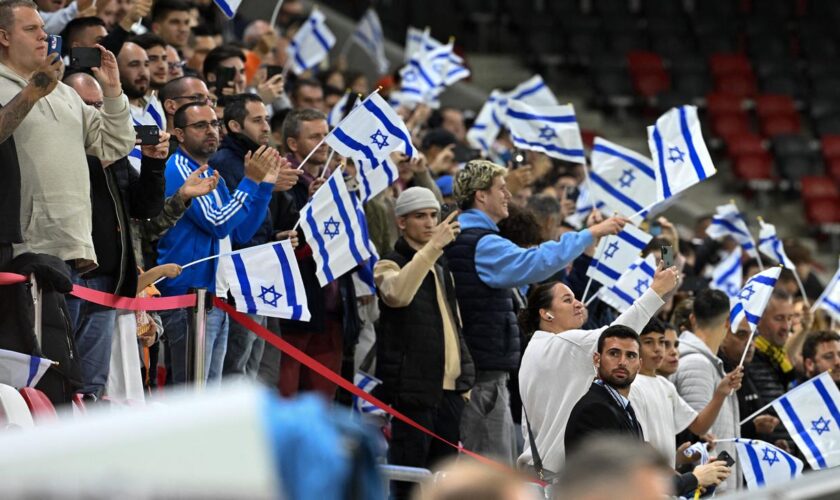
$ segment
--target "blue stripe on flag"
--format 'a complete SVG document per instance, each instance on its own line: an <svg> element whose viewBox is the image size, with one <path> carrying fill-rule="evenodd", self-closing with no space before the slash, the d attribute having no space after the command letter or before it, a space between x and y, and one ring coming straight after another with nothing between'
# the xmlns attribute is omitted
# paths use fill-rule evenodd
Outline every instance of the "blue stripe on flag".
<svg viewBox="0 0 840 500"><path fill-rule="evenodd" d="M830 309L834 310L835 312L840 313L840 304L834 302L827 298L824 298L822 302L823 304L828 305Z"/></svg>
<svg viewBox="0 0 840 500"><path fill-rule="evenodd" d="M607 266L601 262L597 260L593 259L591 265L597 270L608 276L610 278L614 280L618 280L621 275L616 271Z"/></svg>
<svg viewBox="0 0 840 500"><path fill-rule="evenodd" d="M300 53L299 48L296 43L293 42L293 46L295 47L295 52L294 59L296 63L302 70L306 70L309 69L305 62L302 58Z"/></svg>
<svg viewBox="0 0 840 500"><path fill-rule="evenodd" d="M722 274L716 282L717 284L721 284L726 281L742 266L740 260L736 260L734 264Z"/></svg>
<svg viewBox="0 0 840 500"><path fill-rule="evenodd" d="M633 157L601 144L596 144L593 149L593 151L601 152L618 158L632 165L652 179L655 179L655 171L647 165Z"/></svg>
<svg viewBox="0 0 840 500"><path fill-rule="evenodd" d="M216 5L219 7L228 18L233 18L235 14L231 8L225 0L215 0Z"/></svg>
<svg viewBox="0 0 840 500"><path fill-rule="evenodd" d="M758 324L760 320L760 316L756 315L755 315L744 309L744 313L746 318L750 324L754 325Z"/></svg>
<svg viewBox="0 0 840 500"><path fill-rule="evenodd" d="M751 443L750 444L746 444L745 448L758 486L762 486L765 485L765 480L762 468L758 457Z"/></svg>
<svg viewBox="0 0 840 500"><path fill-rule="evenodd" d="M544 82L545 81L541 81L529 89L524 89L516 95L511 98L517 100L521 100L521 99L537 92L542 89L546 86Z"/></svg>
<svg viewBox="0 0 840 500"><path fill-rule="evenodd" d="M622 231L616 234L621 239L629 243L641 251L646 247L646 243L643 242L625 231Z"/></svg>
<svg viewBox="0 0 840 500"><path fill-rule="evenodd" d="M136 158L142 160L142 151L138 148L140 147L136 147L130 151L128 155L130 157Z"/></svg>
<svg viewBox="0 0 840 500"><path fill-rule="evenodd" d="M245 303L248 314L256 314L257 310L256 304L252 293L251 286L243 260L239 254L235 254L231 256L236 274Z"/></svg>
<svg viewBox="0 0 840 500"><path fill-rule="evenodd" d="M410 139L401 128L390 121L385 115L382 110L369 100L364 103L365 108L369 110L383 124L390 134L395 136L404 142L405 146L405 154L410 157L413 156L413 149Z"/></svg>
<svg viewBox="0 0 840 500"><path fill-rule="evenodd" d="M487 125L485 124L473 124L472 129L475 130L485 130L487 127Z"/></svg>
<svg viewBox="0 0 840 500"><path fill-rule="evenodd" d="M724 218L713 217L711 224L718 225L722 226L731 232L734 233L746 236L750 236L744 230L738 227L728 220Z"/></svg>
<svg viewBox="0 0 840 500"><path fill-rule="evenodd" d="M813 380L815 387L822 398L824 403L829 410L835 421L840 427L840 411L837 407L834 401L828 393L821 379L817 378Z"/></svg>
<svg viewBox="0 0 840 500"><path fill-rule="evenodd" d="M557 115L553 116L549 115L541 115L517 111L510 109L507 110L507 115L513 118L524 120L535 120L553 123L577 123L575 115Z"/></svg>
<svg viewBox="0 0 840 500"><path fill-rule="evenodd" d="M697 174L699 180L705 180L707 177L705 170L700 160L695 147L693 141L687 122L685 107L679 107L680 122L680 126L684 141L686 142L691 162Z"/></svg>
<svg viewBox="0 0 840 500"><path fill-rule="evenodd" d="M612 292L621 299L629 305L632 305L634 302L634 298L629 295L622 290L615 286L610 288L611 293Z"/></svg>
<svg viewBox="0 0 840 500"><path fill-rule="evenodd" d="M643 210L643 207L611 185L604 179L594 171L590 171L589 174L590 180L594 181L599 186L606 191L612 196L628 207L637 212Z"/></svg>
<svg viewBox="0 0 840 500"><path fill-rule="evenodd" d="M495 125L500 128L504 126L503 125L501 121L498 117L495 112L495 110L491 110L491 118Z"/></svg>
<svg viewBox="0 0 840 500"><path fill-rule="evenodd" d="M789 454L785 452L781 452L783 456L787 462L788 463L791 475L791 478L795 477L797 472L797 464Z"/></svg>
<svg viewBox="0 0 840 500"><path fill-rule="evenodd" d="M30 356L29 370L28 379L27 377L26 387L30 387L34 379L37 374L40 363L40 358L36 356Z"/></svg>
<svg viewBox="0 0 840 500"><path fill-rule="evenodd" d="M425 81L427 86L431 87L435 87L435 85L419 63L414 60L410 60L409 64L414 67Z"/></svg>
<svg viewBox="0 0 840 500"><path fill-rule="evenodd" d="M163 119L153 105L148 105L147 112L151 115L153 119L160 129L164 129Z"/></svg>
<svg viewBox="0 0 840 500"><path fill-rule="evenodd" d="M323 264L322 269L327 282L335 280L329 267L329 256L326 249L324 240L319 231L312 214L312 208L311 207L305 212L306 221L309 225L312 233L316 240L316 245Z"/></svg>
<svg viewBox="0 0 840 500"><path fill-rule="evenodd" d="M826 468L827 464L819 449L814 442L811 437L805 429L801 421L795 411L792 407L787 397L782 397L779 401L785 412L792 423L797 433L807 446L814 457L820 468Z"/></svg>
<svg viewBox="0 0 840 500"><path fill-rule="evenodd" d="M776 287L777 279L772 278L765 276L757 275L748 281L762 284L771 287Z"/></svg>
<svg viewBox="0 0 840 500"><path fill-rule="evenodd" d="M375 167L379 163L373 151L369 147L358 142L343 131L340 127L336 127L332 133L336 138L349 148L362 153L371 163L372 167Z"/></svg>
<svg viewBox="0 0 840 500"><path fill-rule="evenodd" d="M359 251L356 245L354 232L352 229L352 224L347 211L340 196L336 182L338 177L332 176L328 182L334 201L344 224L348 235L350 251L356 263L360 262L363 260Z"/></svg>
<svg viewBox="0 0 840 500"><path fill-rule="evenodd" d="M311 19L312 29L314 35L322 47L326 52L329 52L330 46L318 29L318 23L316 19Z"/></svg>
<svg viewBox="0 0 840 500"><path fill-rule="evenodd" d="M642 261L639 267L649 276L652 277L655 275L655 270L649 265L647 261Z"/></svg>
<svg viewBox="0 0 840 500"><path fill-rule="evenodd" d="M551 144L534 141L527 141L520 137L514 136L511 134L515 142L519 142L528 146L535 147L539 147L549 151L557 152L557 153L571 157L578 157L583 158L585 157L583 149L577 149L561 148Z"/></svg>
<svg viewBox="0 0 840 500"><path fill-rule="evenodd" d="M294 279L289 262L281 244L273 244L273 249L278 258L285 287L286 301L288 305L293 307L298 304L295 286ZM292 320L299 320L301 311L299 307L293 310Z"/></svg>
<svg viewBox="0 0 840 500"><path fill-rule="evenodd" d="M656 126L654 126L653 137L657 153L657 158L660 174L660 179L659 181L663 188L663 195L666 199L672 196L672 195L667 174L667 170L664 161L664 149L661 136Z"/></svg>
<svg viewBox="0 0 840 500"><path fill-rule="evenodd" d="M738 301L732 309L729 316L730 320L730 323L734 323L737 316L742 312L744 308L742 303Z"/></svg>

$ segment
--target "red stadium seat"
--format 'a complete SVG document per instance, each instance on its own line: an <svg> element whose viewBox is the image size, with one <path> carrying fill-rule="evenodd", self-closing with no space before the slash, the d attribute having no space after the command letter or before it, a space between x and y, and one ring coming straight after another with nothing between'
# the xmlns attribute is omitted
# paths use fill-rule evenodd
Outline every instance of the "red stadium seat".
<svg viewBox="0 0 840 500"><path fill-rule="evenodd" d="M749 98L753 96L757 93L757 86L754 78L752 74L726 74L715 77L715 85L716 91L742 98Z"/></svg>
<svg viewBox="0 0 840 500"><path fill-rule="evenodd" d="M29 408L36 423L51 421L57 419L57 415L54 407L50 401L44 393L37 389L29 387L25 387L19 391L24 400Z"/></svg>
<svg viewBox="0 0 840 500"><path fill-rule="evenodd" d="M639 95L648 98L653 97L670 89L670 79L667 73L663 71L656 71L644 74L633 74L633 80L634 88Z"/></svg>
<svg viewBox="0 0 840 500"><path fill-rule="evenodd" d="M745 181L756 180L769 180L774 178L772 166L772 159L769 153L765 151L754 153L748 153L740 155L734 160L733 167L734 174L740 179Z"/></svg>
<svg viewBox="0 0 840 500"><path fill-rule="evenodd" d="M717 136L726 139L734 135L748 133L750 132L750 128L748 116L743 112L737 113L729 113L716 116L712 118L712 131Z"/></svg>
<svg viewBox="0 0 840 500"><path fill-rule="evenodd" d="M837 157L826 160L826 169L827 173L836 183L840 183L840 157Z"/></svg>
<svg viewBox="0 0 840 500"><path fill-rule="evenodd" d="M771 137L782 134L796 134L800 132L800 122L798 114L781 114L777 115L759 117L759 125L762 136Z"/></svg>
<svg viewBox="0 0 840 500"><path fill-rule="evenodd" d="M664 65L662 59L659 54L647 51L629 51L626 55L627 60L630 71L635 74L641 74L660 71L660 72L664 71Z"/></svg>
<svg viewBox="0 0 840 500"><path fill-rule="evenodd" d="M710 55L709 60L709 66L712 73L716 77L727 75L744 75L753 76L752 69L749 59L743 54L721 53L715 53Z"/></svg>
<svg viewBox="0 0 840 500"><path fill-rule="evenodd" d="M805 176L800 179L801 185L801 193L802 197L806 202L817 199L833 199L840 200L840 191L830 177L820 176Z"/></svg>
<svg viewBox="0 0 840 500"><path fill-rule="evenodd" d="M747 133L733 134L727 137L726 147L729 158L736 158L742 155L749 154L760 154L766 152L762 142L762 138L756 134L747 131Z"/></svg>
<svg viewBox="0 0 840 500"><path fill-rule="evenodd" d="M764 94L755 97L756 110L756 114L760 117L772 116L782 114L791 115L795 115L797 111L792 97L788 95Z"/></svg>
<svg viewBox="0 0 840 500"><path fill-rule="evenodd" d="M826 161L840 157L840 135L823 135L820 140L822 155Z"/></svg>
<svg viewBox="0 0 840 500"><path fill-rule="evenodd" d="M711 93L706 96L706 105L708 112L711 116L715 116L728 113L738 113L743 111L742 103L741 99L733 95L715 92L716 93Z"/></svg>
<svg viewBox="0 0 840 500"><path fill-rule="evenodd" d="M826 224L840 223L840 200L827 198L811 200L805 204L805 213L808 223L817 225Z"/></svg>

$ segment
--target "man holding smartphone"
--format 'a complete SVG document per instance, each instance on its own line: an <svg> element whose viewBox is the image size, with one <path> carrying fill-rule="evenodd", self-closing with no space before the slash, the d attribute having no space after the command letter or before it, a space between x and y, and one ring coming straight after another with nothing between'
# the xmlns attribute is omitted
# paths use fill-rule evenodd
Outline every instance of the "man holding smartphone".
<svg viewBox="0 0 840 500"><path fill-rule="evenodd" d="M225 97L243 93L246 87L245 70L245 56L241 49L228 45L223 45L210 51L204 61L203 68L204 77L210 87L215 89L216 97L221 99Z"/></svg>
<svg viewBox="0 0 840 500"><path fill-rule="evenodd" d="M132 42L126 42L117 58L122 86L129 99L131 116L135 127L146 127L153 126L160 130L165 129L163 106L151 90L151 80L148 55L140 45ZM133 168L139 172L143 155L138 144L129 155L129 160Z"/></svg>

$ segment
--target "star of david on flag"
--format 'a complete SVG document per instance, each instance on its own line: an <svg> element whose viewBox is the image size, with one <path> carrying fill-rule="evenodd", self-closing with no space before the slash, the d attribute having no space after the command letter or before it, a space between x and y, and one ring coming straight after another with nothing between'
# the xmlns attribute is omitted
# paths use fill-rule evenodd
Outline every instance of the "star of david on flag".
<svg viewBox="0 0 840 500"><path fill-rule="evenodd" d="M639 220L646 215L648 209L657 202L656 177L652 161L644 156L600 137L596 137L592 151L591 160L592 165L589 174L593 195L596 199L605 203L609 210L627 217L638 215Z"/></svg>
<svg viewBox="0 0 840 500"><path fill-rule="evenodd" d="M598 298L613 307L621 313L625 312L629 307L649 289L654 277L656 266L656 260L654 254L650 254L645 258L638 257L613 285L600 289Z"/></svg>
<svg viewBox="0 0 840 500"><path fill-rule="evenodd" d="M658 118L655 125L648 128L648 141L657 176L657 200L664 200L715 174L716 170L702 136L700 124L695 106L684 106L677 108L673 108Z"/></svg>
<svg viewBox="0 0 840 500"><path fill-rule="evenodd" d="M229 277L230 293L234 299L237 311L252 314L303 321L309 321L310 317L305 290L293 248L289 240L283 240L254 247L220 258L231 262L234 275Z"/></svg>
<svg viewBox="0 0 840 500"><path fill-rule="evenodd" d="M625 271L638 259L640 254L653 237L635 226L628 224L616 235L611 235L601 238L590 266L587 270L586 275L608 287L616 283Z"/></svg>
<svg viewBox="0 0 840 500"><path fill-rule="evenodd" d="M322 187L317 190L310 201L301 210L301 228L310 247L316 264L316 275L321 285L325 285L346 273L370 257L356 210L350 194L347 189L340 169L336 169Z"/></svg>
<svg viewBox="0 0 840 500"><path fill-rule="evenodd" d="M733 203L718 206L710 224L706 229L706 233L709 237L719 240L728 236L733 237L736 241L749 256L753 257L757 257L757 251L745 219L738 209Z"/></svg>
<svg viewBox="0 0 840 500"><path fill-rule="evenodd" d="M782 268L777 266L765 270L751 277L740 291L730 310L731 332L736 332L742 320L746 319L750 327L750 331L753 333L770 299Z"/></svg>
<svg viewBox="0 0 840 500"><path fill-rule="evenodd" d="M388 73L389 63L385 53L385 39L380 20L376 12L373 8L369 8L360 20L353 34L353 38L368 54L377 64L378 71L380 75Z"/></svg>
<svg viewBox="0 0 840 500"><path fill-rule="evenodd" d="M736 445L738 460L749 490L759 489L768 486L785 483L801 475L804 465L802 461L790 454L764 441L738 438L733 440Z"/></svg>
<svg viewBox="0 0 840 500"><path fill-rule="evenodd" d="M729 296L731 308L735 305L741 292L741 287L743 282L742 255L741 247L737 247L714 268L711 281L709 286L714 289L721 290Z"/></svg>
<svg viewBox="0 0 840 500"><path fill-rule="evenodd" d="M400 151L410 158L416 154L411 142L410 135L404 122L378 93L373 93L358 106L354 108L342 122L332 130L325 140L338 154L353 159L356 166L362 201L365 202L382 191L397 179L398 171L397 167L388 157L393 151Z"/></svg>
<svg viewBox="0 0 840 500"><path fill-rule="evenodd" d="M829 372L823 373L799 385L772 403L780 419L813 469L822 469L840 465L840 393Z"/></svg>
<svg viewBox="0 0 840 500"><path fill-rule="evenodd" d="M795 271L795 266L785 253L783 242L777 236L774 224L765 223L763 220L759 220L760 227L758 247L761 252L772 257L779 263L787 268Z"/></svg>
<svg viewBox="0 0 840 500"><path fill-rule="evenodd" d="M330 50L334 46L336 39L325 23L325 15L315 8L309 17L300 27L287 47L287 52L291 65L291 70L298 75L317 65L326 58Z"/></svg>
<svg viewBox="0 0 840 500"><path fill-rule="evenodd" d="M535 107L521 101L511 100L506 111L506 124L510 131L511 139L517 148L542 152L554 158L581 164L585 163L585 158L580 130L574 111L573 105L543 106Z"/></svg>
<svg viewBox="0 0 840 500"><path fill-rule="evenodd" d="M0 349L0 383L8 385L18 389L35 386L53 363L50 359L25 354L3 349Z"/></svg>
<svg viewBox="0 0 840 500"><path fill-rule="evenodd" d="M819 308L825 310L836 322L840 322L840 267L838 269L820 296L811 308L812 312Z"/></svg>

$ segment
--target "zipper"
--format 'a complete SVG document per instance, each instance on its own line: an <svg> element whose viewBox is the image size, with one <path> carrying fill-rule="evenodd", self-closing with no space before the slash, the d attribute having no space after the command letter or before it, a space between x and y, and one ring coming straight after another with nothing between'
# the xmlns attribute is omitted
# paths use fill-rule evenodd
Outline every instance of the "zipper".
<svg viewBox="0 0 840 500"><path fill-rule="evenodd" d="M74 351L73 346L71 342L70 337L73 333L69 320L66 316L64 310L59 306L59 311L62 319L65 325L66 331L67 333L64 337L67 345L69 358L72 360L74 359Z"/></svg>

